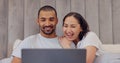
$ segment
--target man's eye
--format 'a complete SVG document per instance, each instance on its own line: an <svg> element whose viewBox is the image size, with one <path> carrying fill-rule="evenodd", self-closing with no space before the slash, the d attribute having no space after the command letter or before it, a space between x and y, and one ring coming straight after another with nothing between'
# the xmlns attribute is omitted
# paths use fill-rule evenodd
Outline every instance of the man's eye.
<svg viewBox="0 0 120 63"><path fill-rule="evenodd" d="M50 21L54 21L54 19L50 19Z"/></svg>
<svg viewBox="0 0 120 63"><path fill-rule="evenodd" d="M44 19L39 20L43 22L46 20Z"/></svg>
<svg viewBox="0 0 120 63"><path fill-rule="evenodd" d="M53 17L52 19L51 17L50 21L54 21Z"/></svg>

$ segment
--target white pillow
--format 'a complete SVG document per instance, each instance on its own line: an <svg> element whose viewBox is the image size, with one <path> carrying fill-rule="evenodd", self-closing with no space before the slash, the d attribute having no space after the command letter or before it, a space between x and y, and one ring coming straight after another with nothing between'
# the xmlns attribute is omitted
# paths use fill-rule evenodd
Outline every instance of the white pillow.
<svg viewBox="0 0 120 63"><path fill-rule="evenodd" d="M120 44L103 44L102 46L104 51L114 53L120 53Z"/></svg>
<svg viewBox="0 0 120 63"><path fill-rule="evenodd" d="M8 58L5 58L1 60L1 63L11 63L12 57Z"/></svg>
<svg viewBox="0 0 120 63"><path fill-rule="evenodd" d="M11 61L13 57L9 57L7 58L2 59L1 58L0 63L11 63ZM18 39L16 40L15 41L13 47L13 51L18 45L19 47L19 43L20 44L22 40Z"/></svg>
<svg viewBox="0 0 120 63"><path fill-rule="evenodd" d="M120 53L104 53L103 55L99 56L97 56L94 63L120 63Z"/></svg>

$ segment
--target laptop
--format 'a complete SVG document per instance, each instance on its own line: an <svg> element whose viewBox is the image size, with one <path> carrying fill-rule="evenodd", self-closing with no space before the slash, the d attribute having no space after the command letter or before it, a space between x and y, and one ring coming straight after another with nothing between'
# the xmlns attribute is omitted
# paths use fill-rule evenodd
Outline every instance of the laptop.
<svg viewBox="0 0 120 63"><path fill-rule="evenodd" d="M86 63L86 50L84 49L23 49L22 52L22 63Z"/></svg>

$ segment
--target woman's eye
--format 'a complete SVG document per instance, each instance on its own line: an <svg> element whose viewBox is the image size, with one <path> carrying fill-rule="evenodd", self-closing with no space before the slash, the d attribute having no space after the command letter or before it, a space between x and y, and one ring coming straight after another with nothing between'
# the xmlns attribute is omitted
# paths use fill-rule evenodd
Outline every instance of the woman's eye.
<svg viewBox="0 0 120 63"><path fill-rule="evenodd" d="M67 25L64 25L64 27L67 27Z"/></svg>
<svg viewBox="0 0 120 63"><path fill-rule="evenodd" d="M75 25L71 25L71 28L76 28L76 26Z"/></svg>

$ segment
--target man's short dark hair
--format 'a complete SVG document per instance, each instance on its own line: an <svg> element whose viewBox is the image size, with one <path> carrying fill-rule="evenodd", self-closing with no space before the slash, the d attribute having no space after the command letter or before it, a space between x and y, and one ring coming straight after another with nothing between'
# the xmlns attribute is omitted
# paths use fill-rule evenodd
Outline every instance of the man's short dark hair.
<svg viewBox="0 0 120 63"><path fill-rule="evenodd" d="M41 7L38 12L38 17L39 19L39 15L41 11L54 11L57 18L57 13L55 9L56 8L51 7L53 6L46 5L42 7Z"/></svg>

